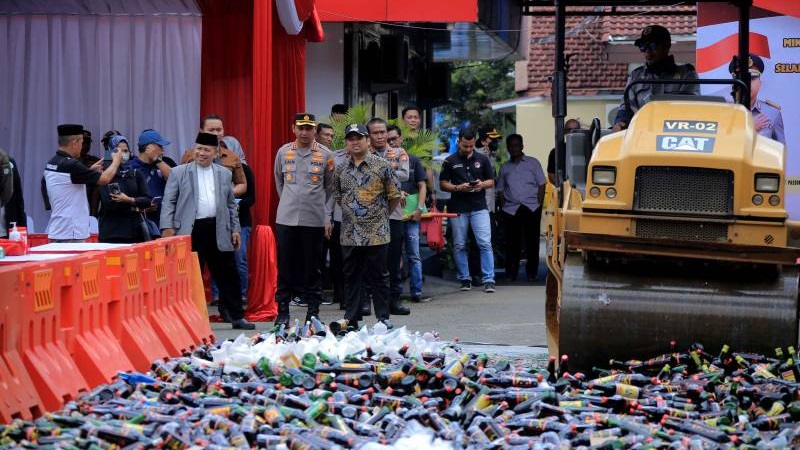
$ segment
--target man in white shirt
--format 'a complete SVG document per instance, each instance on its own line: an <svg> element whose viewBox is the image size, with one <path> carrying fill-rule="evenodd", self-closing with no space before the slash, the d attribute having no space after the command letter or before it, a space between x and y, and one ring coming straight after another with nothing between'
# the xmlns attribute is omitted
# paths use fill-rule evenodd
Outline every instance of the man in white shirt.
<svg viewBox="0 0 800 450"><path fill-rule="evenodd" d="M218 150L219 140L216 135L200 132L196 139L193 161L174 168L168 179L162 203L161 220L162 236L192 235L192 250L198 252L201 267L206 263L220 291L220 313L225 320L231 322L234 329L252 330L256 326L244 319L241 297L240 277L236 266L234 252L240 247L240 226L231 181L231 172L226 168L213 162Z"/></svg>

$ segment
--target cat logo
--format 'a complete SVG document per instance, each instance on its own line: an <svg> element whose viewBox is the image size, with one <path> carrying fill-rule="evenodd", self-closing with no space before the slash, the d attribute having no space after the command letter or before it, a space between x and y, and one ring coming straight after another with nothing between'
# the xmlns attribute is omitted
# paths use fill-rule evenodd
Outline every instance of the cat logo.
<svg viewBox="0 0 800 450"><path fill-rule="evenodd" d="M687 152L710 153L714 150L715 138L709 137L682 136L680 135L659 135L655 137L657 138L656 149L659 151L672 151Z"/></svg>

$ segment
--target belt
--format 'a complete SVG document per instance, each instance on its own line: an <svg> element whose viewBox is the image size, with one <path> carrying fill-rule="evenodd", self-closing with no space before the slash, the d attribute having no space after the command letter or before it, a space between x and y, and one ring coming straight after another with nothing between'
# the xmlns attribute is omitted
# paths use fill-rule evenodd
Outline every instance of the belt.
<svg viewBox="0 0 800 450"><path fill-rule="evenodd" d="M209 217L211 218L207 218L195 219L195 225L215 224L216 222L216 218L214 217Z"/></svg>

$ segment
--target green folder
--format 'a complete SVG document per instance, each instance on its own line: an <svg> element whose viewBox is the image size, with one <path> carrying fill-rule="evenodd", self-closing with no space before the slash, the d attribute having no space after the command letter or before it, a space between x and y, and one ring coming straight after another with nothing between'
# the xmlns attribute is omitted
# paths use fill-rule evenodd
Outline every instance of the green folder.
<svg viewBox="0 0 800 450"><path fill-rule="evenodd" d="M419 198L418 194L412 194L407 196L405 200L406 202L404 209L404 216L408 216L413 215L417 207L419 202ZM423 213L427 212L427 209L423 203L421 210Z"/></svg>

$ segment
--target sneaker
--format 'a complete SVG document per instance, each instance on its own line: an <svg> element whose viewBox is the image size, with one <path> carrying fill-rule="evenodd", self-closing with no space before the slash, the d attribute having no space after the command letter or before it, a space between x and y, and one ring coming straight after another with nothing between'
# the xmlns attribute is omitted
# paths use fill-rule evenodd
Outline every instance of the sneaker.
<svg viewBox="0 0 800 450"><path fill-rule="evenodd" d="M320 304L323 305L331 305L334 303L333 299L327 297L323 299Z"/></svg>
<svg viewBox="0 0 800 450"><path fill-rule="evenodd" d="M299 297L295 297L291 300L290 304L291 306L302 307L308 307L308 303L304 300Z"/></svg>
<svg viewBox="0 0 800 450"><path fill-rule="evenodd" d="M411 296L410 301L414 303L427 303L431 302L432 298L431 297L423 296L419 295L421 296Z"/></svg>
<svg viewBox="0 0 800 450"><path fill-rule="evenodd" d="M390 319L380 319L379 322L385 325L388 330L390 330L394 328L394 324L392 323Z"/></svg>
<svg viewBox="0 0 800 450"><path fill-rule="evenodd" d="M470 291L472 288L472 284L471 280L462 280L460 290L463 291Z"/></svg>
<svg viewBox="0 0 800 450"><path fill-rule="evenodd" d="M495 284L494 282L489 282L484 284L484 291L487 293L493 293L496 291Z"/></svg>

